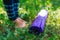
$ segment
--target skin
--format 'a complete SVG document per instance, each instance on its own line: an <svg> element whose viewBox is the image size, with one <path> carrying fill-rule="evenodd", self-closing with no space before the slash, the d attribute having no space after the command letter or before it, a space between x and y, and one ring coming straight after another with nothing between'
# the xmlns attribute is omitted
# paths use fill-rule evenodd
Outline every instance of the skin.
<svg viewBox="0 0 60 40"><path fill-rule="evenodd" d="M28 27L27 26L26 21L25 21L22 19L18 17L14 22L16 23L18 28Z"/></svg>

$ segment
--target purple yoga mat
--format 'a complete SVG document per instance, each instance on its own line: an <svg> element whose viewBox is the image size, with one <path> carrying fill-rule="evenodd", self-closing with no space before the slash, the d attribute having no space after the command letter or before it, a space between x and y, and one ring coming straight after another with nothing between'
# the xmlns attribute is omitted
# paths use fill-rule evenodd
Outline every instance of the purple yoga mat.
<svg viewBox="0 0 60 40"><path fill-rule="evenodd" d="M48 18L48 11L47 11L43 9L43 10L40 11L35 19L32 24L29 30L30 33L39 34L43 32L45 27L47 16Z"/></svg>

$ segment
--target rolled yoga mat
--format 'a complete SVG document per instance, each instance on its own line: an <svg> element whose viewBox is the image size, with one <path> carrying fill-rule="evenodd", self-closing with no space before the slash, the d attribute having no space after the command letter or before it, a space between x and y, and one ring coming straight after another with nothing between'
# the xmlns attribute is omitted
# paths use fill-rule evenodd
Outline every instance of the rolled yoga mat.
<svg viewBox="0 0 60 40"><path fill-rule="evenodd" d="M48 11L43 9L43 10L40 11L35 19L32 24L29 30L29 33L38 34L39 34L43 32L44 32L45 24L46 24L46 20L48 16Z"/></svg>

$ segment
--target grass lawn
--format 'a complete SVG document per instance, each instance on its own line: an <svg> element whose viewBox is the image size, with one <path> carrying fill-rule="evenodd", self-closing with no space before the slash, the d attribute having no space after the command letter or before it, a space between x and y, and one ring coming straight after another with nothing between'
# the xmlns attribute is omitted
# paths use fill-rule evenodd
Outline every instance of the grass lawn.
<svg viewBox="0 0 60 40"><path fill-rule="evenodd" d="M19 9L19 14L20 18L21 18L28 22L28 24L29 24L27 28L16 28L16 24L9 20L7 16L7 14L4 8L4 6L2 0L0 0L0 40L60 40L60 0L45 0L47 1L43 0L20 0ZM44 9L48 10L49 14L48 13L48 18L47 18L44 32L38 35L31 34L27 31L29 31L29 28L32 22L38 13L43 7Z"/></svg>

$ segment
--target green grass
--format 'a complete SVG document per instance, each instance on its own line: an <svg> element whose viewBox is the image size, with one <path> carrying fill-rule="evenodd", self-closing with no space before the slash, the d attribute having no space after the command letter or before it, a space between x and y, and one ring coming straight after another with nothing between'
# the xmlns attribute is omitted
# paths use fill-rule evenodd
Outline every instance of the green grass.
<svg viewBox="0 0 60 40"><path fill-rule="evenodd" d="M60 0L45 0L47 1L43 0L20 0L19 9L19 16L23 19L27 21L29 25L28 28L16 28L16 24L11 21L8 19L6 11L4 10L4 6L2 0L0 0L0 40L60 40L60 3L59 5L60 1ZM30 26L30 25L38 13L43 7L44 9L48 10L49 14L47 19L45 28L44 33L43 33L39 35L30 34L28 31Z"/></svg>

